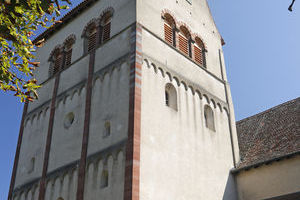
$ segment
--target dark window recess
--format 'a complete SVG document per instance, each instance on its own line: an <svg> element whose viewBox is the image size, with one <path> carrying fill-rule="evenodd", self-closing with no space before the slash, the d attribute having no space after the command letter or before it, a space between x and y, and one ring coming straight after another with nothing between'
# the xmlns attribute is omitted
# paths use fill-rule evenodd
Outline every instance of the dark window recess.
<svg viewBox="0 0 300 200"><path fill-rule="evenodd" d="M166 90L165 95L165 100L166 106L169 106L169 94Z"/></svg>
<svg viewBox="0 0 300 200"><path fill-rule="evenodd" d="M88 52L89 52L95 49L96 45L97 32L96 31L92 31L90 35L89 34L88 43Z"/></svg>
<svg viewBox="0 0 300 200"><path fill-rule="evenodd" d="M60 69L61 67L63 57L62 54L58 53L60 54L57 54L55 58L53 70L53 74L52 75L56 74Z"/></svg>
<svg viewBox="0 0 300 200"><path fill-rule="evenodd" d="M110 39L111 24L110 22L108 23L102 27L102 33L103 37L102 38L102 42L104 42Z"/></svg>
<svg viewBox="0 0 300 200"><path fill-rule="evenodd" d="M72 49L70 49L66 51L65 56L65 66L69 66L71 63L72 53Z"/></svg>

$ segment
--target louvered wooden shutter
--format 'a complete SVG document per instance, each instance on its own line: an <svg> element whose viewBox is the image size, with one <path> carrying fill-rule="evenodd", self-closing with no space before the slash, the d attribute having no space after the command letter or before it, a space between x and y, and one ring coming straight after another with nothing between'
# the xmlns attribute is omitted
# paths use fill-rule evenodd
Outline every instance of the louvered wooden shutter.
<svg viewBox="0 0 300 200"><path fill-rule="evenodd" d="M171 27L167 24L165 22L164 26L165 36L165 41L169 43L171 45L173 45L173 32L172 27Z"/></svg>
<svg viewBox="0 0 300 200"><path fill-rule="evenodd" d="M72 49L68 49L70 50L66 51L65 56L65 67L70 65L71 63L72 53Z"/></svg>
<svg viewBox="0 0 300 200"><path fill-rule="evenodd" d="M195 61L198 63L202 66L203 66L203 53L202 49L195 45L194 46L194 53Z"/></svg>
<svg viewBox="0 0 300 200"><path fill-rule="evenodd" d="M180 33L179 38L179 48L184 54L189 55L189 50L188 39L187 39L182 35Z"/></svg>
<svg viewBox="0 0 300 200"><path fill-rule="evenodd" d="M102 42L104 42L110 39L110 35L111 23L110 22L108 23L107 24L103 26L102 33L103 35Z"/></svg>
<svg viewBox="0 0 300 200"><path fill-rule="evenodd" d="M88 41L88 52L90 52L90 51L95 49L96 45L96 42L97 32L96 31L92 32L89 36Z"/></svg>
<svg viewBox="0 0 300 200"><path fill-rule="evenodd" d="M62 60L62 55L60 54L61 55L57 55L54 62L53 74L52 75L56 74L60 69L61 68Z"/></svg>

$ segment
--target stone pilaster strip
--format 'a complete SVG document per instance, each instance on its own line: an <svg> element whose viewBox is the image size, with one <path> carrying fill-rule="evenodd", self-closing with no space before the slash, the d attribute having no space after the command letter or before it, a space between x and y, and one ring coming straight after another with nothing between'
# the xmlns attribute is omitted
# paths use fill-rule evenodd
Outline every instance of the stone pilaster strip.
<svg viewBox="0 0 300 200"><path fill-rule="evenodd" d="M78 182L77 189L76 199L79 200L83 200L84 196L84 188L85 182L86 166L87 154L88 146L89 132L90 120L91 102L92 94L93 78L95 59L95 50L93 50L90 54L89 64L88 77L86 93L85 111L84 128L83 132L82 145L81 156L79 164Z"/></svg>
<svg viewBox="0 0 300 200"><path fill-rule="evenodd" d="M45 196L46 188L46 180L48 168L49 159L51 146L52 137L54 120L55 113L56 107L56 98L59 84L60 76L60 72L55 76L55 80L53 92L51 101L50 114L48 129L46 141L46 145L44 154L44 158L42 174L40 182L39 195L39 200L44 200Z"/></svg>
<svg viewBox="0 0 300 200"><path fill-rule="evenodd" d="M124 195L124 200L139 200L139 196L140 168L140 151L141 113L141 95L142 73L142 26L138 23L133 27L131 37L131 49L130 72L129 110L128 129L128 138L126 148L126 157L125 172Z"/></svg>

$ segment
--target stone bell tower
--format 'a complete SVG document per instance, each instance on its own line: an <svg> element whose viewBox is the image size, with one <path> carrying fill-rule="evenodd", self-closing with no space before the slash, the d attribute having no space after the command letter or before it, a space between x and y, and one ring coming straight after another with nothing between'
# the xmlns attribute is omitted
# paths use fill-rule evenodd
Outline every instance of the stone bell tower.
<svg viewBox="0 0 300 200"><path fill-rule="evenodd" d="M56 25L38 36L36 40L45 38L46 44L37 50L37 59L42 63L35 75L42 87L39 91L40 100L25 104L8 199L21 200L92 200L96 199L117 200L162 200L235 199L234 185L229 176L229 172L239 160L239 156L232 101L226 75L222 49L223 40L214 23L206 0L149 0L145 1L125 0L85 0L62 18L62 23Z"/></svg>

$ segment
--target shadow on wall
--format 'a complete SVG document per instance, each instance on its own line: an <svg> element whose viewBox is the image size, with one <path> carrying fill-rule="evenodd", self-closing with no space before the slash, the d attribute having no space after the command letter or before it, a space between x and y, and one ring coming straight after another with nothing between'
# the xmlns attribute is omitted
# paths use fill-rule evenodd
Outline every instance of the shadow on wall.
<svg viewBox="0 0 300 200"><path fill-rule="evenodd" d="M235 178L233 174L229 173L227 180L227 181L225 189L222 200L238 200L237 189Z"/></svg>

